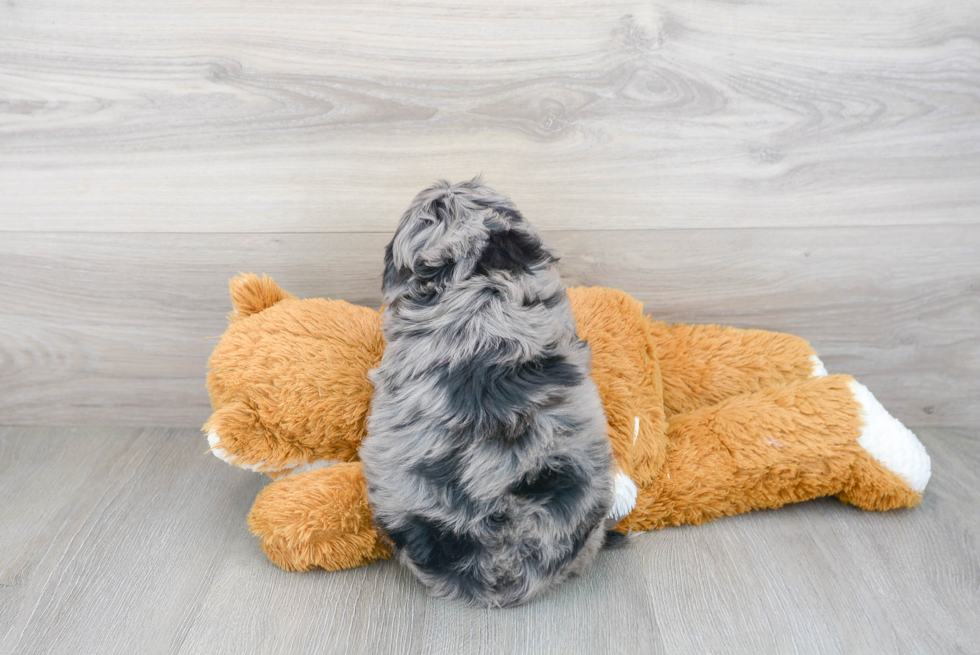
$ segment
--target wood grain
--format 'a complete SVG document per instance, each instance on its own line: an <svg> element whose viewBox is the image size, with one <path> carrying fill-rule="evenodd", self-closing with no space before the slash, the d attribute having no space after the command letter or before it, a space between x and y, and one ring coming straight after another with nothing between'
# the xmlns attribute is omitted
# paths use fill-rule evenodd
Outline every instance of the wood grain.
<svg viewBox="0 0 980 655"><path fill-rule="evenodd" d="M831 371L851 373L864 382L896 416L910 425L973 425L980 418L980 226L929 227L756 230L671 230L544 233L562 254L563 273L568 284L620 286L644 302L650 315L670 322L719 323L791 332L810 339ZM226 280L241 270L271 273L284 288L302 297L326 296L375 307L380 304L381 257L387 234L240 235L8 234L0 243L0 295L10 310L0 313L0 425L88 424L201 426L211 412L203 383L207 357L223 330L229 309Z"/></svg>
<svg viewBox="0 0 980 655"><path fill-rule="evenodd" d="M239 270L266 271L297 295L337 297L377 306L382 248L410 197L437 177L460 179L479 172L513 199L561 252L568 282L625 287L659 319L787 330L811 339L831 371L854 373L906 424L980 425L980 4L970 1L865 3L793 0L693 3L684 0L520 2L255 0L248 2L9 0L0 5L0 424L201 425L209 412L203 380L205 362L229 308L225 281ZM198 653L972 652L980 641L978 430L918 429L933 456L934 476L921 507L876 515L824 501L639 536L624 550L605 553L587 574L531 606L489 613L431 599L392 562L338 574L281 572L263 558L243 519L264 482L208 457L197 430L138 428L0 428L0 652Z"/></svg>
<svg viewBox="0 0 980 655"><path fill-rule="evenodd" d="M257 1L228 3L9 0L0 7L0 290L10 305L0 315L0 424L199 425L209 413L201 382L205 357L223 328L226 279L240 269L270 272L298 295L329 295L376 306L381 247L413 193L440 175L458 179L480 172L510 196L565 254L569 282L623 287L643 299L652 313L668 320L727 323L795 332L813 340L830 368L858 375L904 420L913 424L976 424L980 416L978 323L980 172L980 5L966 0L936 4L910 0L856 7L850 2L587 2L522 3Z"/></svg>
<svg viewBox="0 0 980 655"><path fill-rule="evenodd" d="M8 1L0 7L0 231L265 232L389 232L412 195L436 177L465 178L482 171L543 228L565 230L977 223L980 212L980 5L970 0L939 3L911 0L876 3L782 1L701 3L569 0L549 3L357 2L288 0L212 3L94 0Z"/></svg>
<svg viewBox="0 0 980 655"><path fill-rule="evenodd" d="M624 549L604 552L582 578L567 583L537 602L511 610L486 611L429 598L409 574L390 561L345 572L286 573L269 564L245 526L245 513L266 479L228 466L207 454L200 434L194 430L0 428L0 606L0 651L21 654L61 652L208 654L233 653L599 653L843 653L972 652L980 641L980 559L978 555L980 435L977 430L925 429L919 432L933 459L934 476L919 508L870 514L828 499L637 536Z"/></svg>

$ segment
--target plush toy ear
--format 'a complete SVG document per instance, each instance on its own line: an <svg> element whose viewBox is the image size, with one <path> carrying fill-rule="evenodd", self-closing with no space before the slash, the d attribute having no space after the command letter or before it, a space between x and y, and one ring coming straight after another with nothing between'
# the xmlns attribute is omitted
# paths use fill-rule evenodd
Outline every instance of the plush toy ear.
<svg viewBox="0 0 980 655"><path fill-rule="evenodd" d="M235 321L268 308L282 300L294 297L280 288L273 279L263 274L261 278L254 274L241 274L230 280L229 284L232 303L235 311L229 315L229 322Z"/></svg>

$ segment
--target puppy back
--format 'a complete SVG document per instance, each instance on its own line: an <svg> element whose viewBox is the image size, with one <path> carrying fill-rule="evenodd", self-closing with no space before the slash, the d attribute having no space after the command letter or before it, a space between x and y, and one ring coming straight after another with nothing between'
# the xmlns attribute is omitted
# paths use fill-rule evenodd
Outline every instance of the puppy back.
<svg viewBox="0 0 980 655"><path fill-rule="evenodd" d="M406 213L385 253L385 334L388 344L381 365L370 375L375 387L368 437L361 450L376 520L390 537L401 560L436 594L491 606L518 605L581 569L594 555L604 538L603 520L612 503L611 457L603 409L590 375L590 350L577 336L568 298L556 268L556 258L510 201L474 180L460 185L440 184L419 194Z"/></svg>

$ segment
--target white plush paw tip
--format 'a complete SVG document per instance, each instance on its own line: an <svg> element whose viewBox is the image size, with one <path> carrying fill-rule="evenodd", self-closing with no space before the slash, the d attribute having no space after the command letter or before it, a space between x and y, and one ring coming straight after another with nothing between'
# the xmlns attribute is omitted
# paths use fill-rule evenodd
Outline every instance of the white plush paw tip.
<svg viewBox="0 0 980 655"><path fill-rule="evenodd" d="M913 491L922 492L925 488L931 475L931 461L924 447L915 435L897 419L891 416L867 388L856 381L850 383L852 392L862 407L865 423L862 427L858 443L879 462L907 482Z"/></svg>
<svg viewBox="0 0 980 655"><path fill-rule="evenodd" d="M210 431L207 437L210 448L210 452L220 459L228 463L232 463L233 458L223 449L217 446L220 442L220 438L215 431Z"/></svg>
<svg viewBox="0 0 980 655"><path fill-rule="evenodd" d="M636 485L628 476L621 472L617 472L614 477L614 500L613 505L606 517L618 521L626 517L632 511L636 504L638 491Z"/></svg>
<svg viewBox="0 0 980 655"><path fill-rule="evenodd" d="M810 357L812 368L811 377L820 377L827 376L828 372L823 363L818 356L814 355Z"/></svg>
<svg viewBox="0 0 980 655"><path fill-rule="evenodd" d="M280 467L268 466L265 460L254 463L241 463L238 458L219 446L220 438L215 431L210 431L207 437L211 453L226 463L239 467L243 469L256 472L274 474L278 473L282 476L306 472L334 465L337 460L317 460L310 462L299 461Z"/></svg>
<svg viewBox="0 0 980 655"><path fill-rule="evenodd" d="M252 464L238 464L237 458L218 446L220 442L220 438L215 431L210 431L207 437L210 448L210 452L223 461L229 464L235 465L247 470L261 472L265 462L263 461Z"/></svg>

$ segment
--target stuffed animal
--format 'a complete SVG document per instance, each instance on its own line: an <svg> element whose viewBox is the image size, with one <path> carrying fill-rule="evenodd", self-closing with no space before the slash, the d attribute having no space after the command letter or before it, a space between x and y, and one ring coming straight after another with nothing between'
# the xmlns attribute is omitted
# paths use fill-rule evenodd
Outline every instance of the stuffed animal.
<svg viewBox="0 0 980 655"><path fill-rule="evenodd" d="M608 422L608 435L618 468L615 480L615 530L625 533L690 523L831 495L867 511L916 506L930 476L930 458L916 436L887 412L866 388L847 375L829 375L807 341L787 334L707 325L668 325L645 316L640 303L622 291L597 287L568 289L579 336L592 346L592 376L598 387ZM279 288L271 278L243 275L230 281L233 308L229 326L210 358L207 384L214 412L204 427L213 455L239 467L268 474L275 480L257 496L248 523L272 562L287 570L346 569L391 556L390 546L374 526L357 450L365 436L372 388L366 374L380 363L384 346L379 312L339 300L297 299Z"/></svg>

